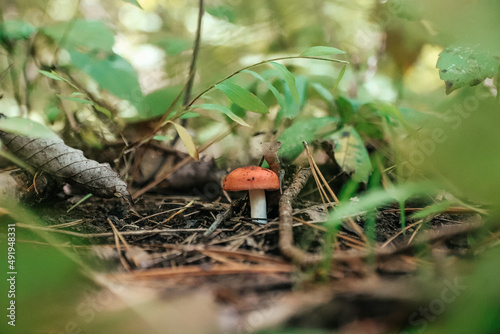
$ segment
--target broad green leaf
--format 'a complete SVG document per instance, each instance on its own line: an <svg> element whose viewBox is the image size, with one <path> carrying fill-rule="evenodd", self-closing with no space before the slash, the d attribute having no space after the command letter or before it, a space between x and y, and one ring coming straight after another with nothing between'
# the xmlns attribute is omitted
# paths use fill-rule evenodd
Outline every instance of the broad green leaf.
<svg viewBox="0 0 500 334"><path fill-rule="evenodd" d="M497 73L500 62L497 54L491 53L483 49L475 47L462 46L448 46L440 55L436 66L440 71L440 78L445 81L446 87L446 93L448 94L457 89L466 86L472 86L481 83L484 79L493 77Z"/></svg>
<svg viewBox="0 0 500 334"><path fill-rule="evenodd" d="M319 57L329 55L344 54L345 52L336 48L332 47L322 46L313 46L315 47L310 47L300 54L300 56L309 57Z"/></svg>
<svg viewBox="0 0 500 334"><path fill-rule="evenodd" d="M0 130L7 132L21 135L26 136L32 138L58 138L52 131L41 124L25 118L0 118Z"/></svg>
<svg viewBox="0 0 500 334"><path fill-rule="evenodd" d="M319 129L330 123L338 122L338 118L328 117L323 117L321 118L313 118L302 120L298 120L282 132L278 139L282 145L280 151L280 157L290 162L294 160L301 154L304 149L302 141L305 141L309 143L317 137L315 136Z"/></svg>
<svg viewBox="0 0 500 334"><path fill-rule="evenodd" d="M76 102L78 102L84 104L93 104L93 102L88 100L83 99L74 97L66 97L58 95L57 96L61 99Z"/></svg>
<svg viewBox="0 0 500 334"><path fill-rule="evenodd" d="M194 160L199 161L199 154L195 144L192 137L186 129L182 126L178 124L171 121L170 121L166 123L171 123L175 128L180 137L184 144L188 153Z"/></svg>
<svg viewBox="0 0 500 334"><path fill-rule="evenodd" d="M421 182L417 183L410 183L398 185L387 189L378 189L370 191L359 198L359 200L355 202L342 203L334 210L330 210L330 218L326 226L329 228L337 225L339 221L353 215L357 215L364 212L375 209L380 206L396 201L403 201L413 196L428 194L428 193L433 191L434 187L430 183Z"/></svg>
<svg viewBox="0 0 500 334"><path fill-rule="evenodd" d="M138 1L136 0L122 0L125 2L130 3L142 9L142 8Z"/></svg>
<svg viewBox="0 0 500 334"><path fill-rule="evenodd" d="M29 23L25 21L17 20L8 20L3 22L2 26L0 28L0 36L10 40L24 40L29 38L37 29L37 28L33 26Z"/></svg>
<svg viewBox="0 0 500 334"><path fill-rule="evenodd" d="M63 23L59 23L51 26L47 26L42 29L45 34L49 36L58 44L65 48L86 48L92 50L97 50L101 51L112 52L112 47L114 43L114 34L112 30L101 21L88 21L81 19L77 19L72 21Z"/></svg>
<svg viewBox="0 0 500 334"><path fill-rule="evenodd" d="M275 67L275 68L280 74L287 84L292 96L299 107L300 103L299 94L297 89L295 77L284 65L274 62L269 63Z"/></svg>
<svg viewBox="0 0 500 334"><path fill-rule="evenodd" d="M60 81L65 81L64 79L58 76L56 72L52 71L50 72L42 70L39 70L39 74L40 73L45 76L52 79Z"/></svg>
<svg viewBox="0 0 500 334"><path fill-rule="evenodd" d="M252 127L241 118L235 114L228 108L227 107L216 104L201 104L199 105L193 105L192 108L199 108L209 110L217 110L221 112L227 116L234 121L243 126L250 127Z"/></svg>
<svg viewBox="0 0 500 334"><path fill-rule="evenodd" d="M352 180L366 183L372 171L372 167L368 153L361 138L355 129L349 125L344 127L327 138L334 141L334 153L335 159L339 166L347 173L352 173Z"/></svg>
<svg viewBox="0 0 500 334"><path fill-rule="evenodd" d="M109 91L113 94L122 99L128 100L130 103L138 108L143 98L137 75L132 66L123 58L115 54L110 54L105 57L92 53L81 53L74 51L70 51L71 58L74 66L86 73L96 81L100 87Z"/></svg>
<svg viewBox="0 0 500 334"><path fill-rule="evenodd" d="M160 89L149 94L145 96L142 100L138 109L139 114L137 119L145 120L157 117L163 115L174 101L182 88L178 85L176 86L168 87ZM167 119L170 119L174 113L171 113L171 115L168 115ZM179 102L178 100L177 106Z"/></svg>
<svg viewBox="0 0 500 334"><path fill-rule="evenodd" d="M183 119L195 118L200 116L200 114L196 112L186 112L184 113L178 118Z"/></svg>
<svg viewBox="0 0 500 334"><path fill-rule="evenodd" d="M223 82L215 86L215 87L222 91L231 101L243 108L247 110L255 112L264 114L269 113L267 106L258 98L250 92L234 84L227 82Z"/></svg>
<svg viewBox="0 0 500 334"><path fill-rule="evenodd" d="M271 82L267 80L259 74L253 71L249 70L244 70L243 73L248 73L252 75L259 80L265 83L268 88L272 93L275 97L279 104L282 109L286 109L286 104L284 98L272 84Z"/></svg>

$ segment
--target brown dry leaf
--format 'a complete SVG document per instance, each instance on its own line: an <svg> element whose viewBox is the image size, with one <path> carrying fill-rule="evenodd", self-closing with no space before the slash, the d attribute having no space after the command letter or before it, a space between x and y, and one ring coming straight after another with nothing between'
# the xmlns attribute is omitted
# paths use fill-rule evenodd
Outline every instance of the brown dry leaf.
<svg viewBox="0 0 500 334"><path fill-rule="evenodd" d="M3 143L10 151L14 155L28 164L55 177L63 179L69 183L75 184L90 192L94 195L101 197L113 197L117 195L130 202L130 196L126 184L110 166L109 164L102 164L86 158L82 151L69 147L59 138L32 138L0 131L0 138Z"/></svg>

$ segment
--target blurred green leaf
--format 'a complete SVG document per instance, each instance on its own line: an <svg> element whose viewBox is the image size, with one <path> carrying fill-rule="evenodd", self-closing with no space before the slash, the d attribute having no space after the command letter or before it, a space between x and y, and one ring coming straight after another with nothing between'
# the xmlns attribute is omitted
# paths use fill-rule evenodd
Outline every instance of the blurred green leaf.
<svg viewBox="0 0 500 334"><path fill-rule="evenodd" d="M394 186L387 189L378 189L372 190L361 196L357 202L342 203L333 210L330 211L330 218L326 225L329 228L335 228L338 224L338 222L347 217L359 214L366 211L375 209L380 206L396 201L403 201L413 196L417 196L427 194L434 191L435 188L432 184L424 182L420 182L418 183L407 183Z"/></svg>
<svg viewBox="0 0 500 334"><path fill-rule="evenodd" d="M97 104L93 104L93 107L99 112L105 115L108 119L112 119L113 118L111 112L107 109Z"/></svg>
<svg viewBox="0 0 500 334"><path fill-rule="evenodd" d="M139 119L144 120L154 118L164 114L177 97L179 93L182 88L179 86L173 86L157 90L145 96L141 101L140 106L138 110L139 114ZM173 116L169 115L166 119L169 119Z"/></svg>
<svg viewBox="0 0 500 334"><path fill-rule="evenodd" d="M153 41L152 43L160 47L165 50L165 52L169 55L177 55L184 51L189 49L191 48L193 43L191 40L178 38L166 38L168 39L164 39Z"/></svg>
<svg viewBox="0 0 500 334"><path fill-rule="evenodd" d="M314 82L310 84L318 94L328 103L332 105L335 99L332 93L327 89L319 83L315 82Z"/></svg>
<svg viewBox="0 0 500 334"><path fill-rule="evenodd" d="M61 45L62 47L71 49L74 48L86 48L92 50L96 50L108 52L112 52L112 47L114 43L114 34L112 30L101 21L88 21L80 19L78 19L68 22L60 23L50 26L45 26L42 30L45 34L51 37L56 43Z"/></svg>
<svg viewBox="0 0 500 334"><path fill-rule="evenodd" d="M311 118L294 122L291 126L282 132L278 139L282 145L279 153L280 157L290 162L294 160L301 154L304 149L302 141L310 142L316 138L316 132L327 124L338 122L338 118L328 117L322 117L320 118Z"/></svg>
<svg viewBox="0 0 500 334"><path fill-rule="evenodd" d="M287 84L293 98L299 107L300 103L299 94L297 89L295 77L293 75L284 65L274 62L270 62L280 74Z"/></svg>
<svg viewBox="0 0 500 334"><path fill-rule="evenodd" d="M236 16L234 11L233 8L227 5L222 5L218 6L206 6L206 12L213 16L227 21L231 23L235 23L235 18Z"/></svg>
<svg viewBox="0 0 500 334"><path fill-rule="evenodd" d="M301 75L296 77L296 85L299 96L299 104L297 104L290 91L288 85L284 85L284 96L286 105L286 109L281 109L278 113L276 119L276 123L282 122L283 118L295 119L299 114L302 109L305 105L307 101L308 97L308 90L309 82L307 77Z"/></svg>
<svg viewBox="0 0 500 334"><path fill-rule="evenodd" d="M237 123L243 126L250 127L252 127L247 123L246 123L243 119L236 115L228 108L224 106L216 104L202 104L198 105L193 105L192 108L199 108L209 110L217 110L221 112Z"/></svg>
<svg viewBox="0 0 500 334"><path fill-rule="evenodd" d="M332 90L333 91L335 91L337 89L338 85L343 77L345 73L347 66L345 65L344 64L339 74Z"/></svg>
<svg viewBox="0 0 500 334"><path fill-rule="evenodd" d="M311 57L319 57L329 55L342 54L346 53L343 51L333 47L321 46L315 46L307 49L299 55L306 57L306 56Z"/></svg>
<svg viewBox="0 0 500 334"><path fill-rule="evenodd" d="M66 97L58 95L57 96L61 99L76 102L78 102L84 104L93 104L93 102L88 100L83 99L74 97Z"/></svg>
<svg viewBox="0 0 500 334"><path fill-rule="evenodd" d="M33 26L29 23L25 21L17 20L8 20L4 21L2 26L0 26L0 37L5 38L11 40L24 40L29 38L37 29L37 28Z"/></svg>
<svg viewBox="0 0 500 334"><path fill-rule="evenodd" d="M138 108L143 98L137 75L132 66L123 58L117 55L113 54L108 55L102 58L99 55L91 53L80 53L72 50L70 53L74 65L94 79L98 83L100 87L109 91L118 97L129 101L129 102Z"/></svg>
<svg viewBox="0 0 500 334"><path fill-rule="evenodd" d="M481 83L484 79L493 77L497 72L500 65L500 55L488 52L477 47L466 46L462 45L453 45L446 48L440 55L436 66L440 71L440 78L445 81L447 94L459 88L466 86L472 86Z"/></svg>
<svg viewBox="0 0 500 334"><path fill-rule="evenodd" d="M335 160L344 171L350 174L352 173L352 178L354 181L367 183L369 177L372 171L372 167L368 153L361 138L355 129L350 126L346 126L328 137L327 139L330 139L334 141L335 145L333 145L334 149Z"/></svg>
<svg viewBox="0 0 500 334"><path fill-rule="evenodd" d="M58 138L56 134L41 124L25 118L0 118L0 130L7 132L21 135L26 136L32 138Z"/></svg>
<svg viewBox="0 0 500 334"><path fill-rule="evenodd" d="M269 113L267 106L258 98L250 92L234 84L227 82L223 82L214 86L222 91L230 100L246 110L264 114Z"/></svg>
<svg viewBox="0 0 500 334"><path fill-rule="evenodd" d="M50 72L42 70L39 70L39 74L40 73L45 76L52 79L60 81L65 81L64 79L60 77L53 71Z"/></svg>

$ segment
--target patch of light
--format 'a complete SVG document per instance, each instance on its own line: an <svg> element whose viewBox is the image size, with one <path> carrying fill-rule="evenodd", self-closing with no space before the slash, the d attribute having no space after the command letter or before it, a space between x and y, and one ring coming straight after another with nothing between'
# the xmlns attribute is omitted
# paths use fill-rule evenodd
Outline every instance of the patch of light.
<svg viewBox="0 0 500 334"><path fill-rule="evenodd" d="M145 11L131 4L126 4L120 8L119 13L119 19L121 23L131 30L136 30L146 32L156 32L160 30L162 26L162 19L156 13L150 12Z"/></svg>
<svg viewBox="0 0 500 334"><path fill-rule="evenodd" d="M440 46L425 44L422 49L418 59L404 76L404 85L409 89L418 94L427 93L439 89L443 87L443 83L439 76L439 71L436 67L437 60L442 49Z"/></svg>
<svg viewBox="0 0 500 334"><path fill-rule="evenodd" d="M57 21L68 21L73 18L78 5L78 0L50 0L47 5L47 12L51 18Z"/></svg>

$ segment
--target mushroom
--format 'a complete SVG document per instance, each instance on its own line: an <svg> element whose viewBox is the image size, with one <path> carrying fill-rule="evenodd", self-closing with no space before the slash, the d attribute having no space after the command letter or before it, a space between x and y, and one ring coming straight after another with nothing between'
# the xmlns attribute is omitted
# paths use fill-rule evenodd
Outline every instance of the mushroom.
<svg viewBox="0 0 500 334"><path fill-rule="evenodd" d="M276 190L280 189L279 179L276 173L270 170L256 166L250 166L246 167L241 167L234 170L225 177L222 188L226 191L241 191L248 190L249 194L251 211L251 217L258 223L264 224L267 222L266 199L265 190Z"/></svg>

